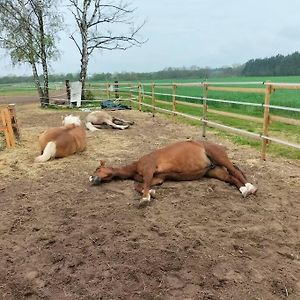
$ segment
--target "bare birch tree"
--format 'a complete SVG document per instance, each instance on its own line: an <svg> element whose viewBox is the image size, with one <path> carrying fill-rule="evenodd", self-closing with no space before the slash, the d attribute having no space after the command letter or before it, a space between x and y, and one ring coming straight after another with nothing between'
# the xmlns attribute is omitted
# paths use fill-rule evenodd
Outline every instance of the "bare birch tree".
<svg viewBox="0 0 300 300"><path fill-rule="evenodd" d="M81 59L80 80L82 84L82 99L85 99L85 83L86 83L89 58L95 49L106 50L125 50L133 46L137 46L143 44L145 41L138 36L145 22L136 26L134 22L134 15L136 8L131 8L128 2L110 0L69 0L70 4L70 9L76 21L78 31L72 34L70 37L74 42L80 53ZM127 32L123 32L125 28ZM79 35L77 34L79 30Z"/></svg>
<svg viewBox="0 0 300 300"><path fill-rule="evenodd" d="M47 106L49 102L48 61L56 57L58 53L55 43L55 37L61 25L61 19L55 8L57 0L0 0L0 47L6 49L10 55L13 64L19 64L26 63L31 65L33 78L35 84L39 94L40 102L42 107Z"/></svg>

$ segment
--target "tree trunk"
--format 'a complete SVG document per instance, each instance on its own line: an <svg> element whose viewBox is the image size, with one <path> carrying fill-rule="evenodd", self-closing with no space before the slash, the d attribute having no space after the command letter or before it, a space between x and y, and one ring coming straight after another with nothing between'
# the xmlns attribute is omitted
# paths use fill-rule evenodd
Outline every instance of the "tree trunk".
<svg viewBox="0 0 300 300"><path fill-rule="evenodd" d="M44 96L43 89L41 88L38 74L36 66L34 62L31 63L32 68L32 72L34 81L35 84L39 95L41 107L44 107L44 103L43 102Z"/></svg>
<svg viewBox="0 0 300 300"><path fill-rule="evenodd" d="M84 100L86 99L86 88L85 90L87 76L88 58L88 57L87 53L83 54L82 53L81 64L80 79L81 85L82 83L81 99Z"/></svg>
<svg viewBox="0 0 300 300"><path fill-rule="evenodd" d="M90 4L86 2L85 1L83 9L83 13L80 27L82 44L81 59L80 81L82 85L81 96L81 100L85 100L86 98L86 91L85 86L86 88L87 71L89 58L88 49L88 34L87 15L87 11Z"/></svg>
<svg viewBox="0 0 300 300"><path fill-rule="evenodd" d="M41 55L41 60L43 72L43 96L42 107L45 107L49 105L49 82L48 75L47 56L45 42L44 22L43 21L43 10L39 9L37 14L38 18L40 39Z"/></svg>

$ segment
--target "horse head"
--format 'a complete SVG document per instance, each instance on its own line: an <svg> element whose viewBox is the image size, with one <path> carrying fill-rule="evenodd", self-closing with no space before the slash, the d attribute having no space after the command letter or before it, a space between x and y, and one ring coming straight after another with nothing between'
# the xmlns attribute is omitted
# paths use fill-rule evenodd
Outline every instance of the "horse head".
<svg viewBox="0 0 300 300"><path fill-rule="evenodd" d="M112 180L113 176L113 173L111 168L107 167L105 167L105 163L104 161L100 161L100 163L99 167L95 170L94 175L92 175L89 177L89 181L90 181L92 185L100 185L100 183L104 182L108 182Z"/></svg>
<svg viewBox="0 0 300 300"><path fill-rule="evenodd" d="M62 124L65 126L73 124L76 126L80 126L81 125L81 121L79 116L67 115L69 116L65 116L63 120Z"/></svg>

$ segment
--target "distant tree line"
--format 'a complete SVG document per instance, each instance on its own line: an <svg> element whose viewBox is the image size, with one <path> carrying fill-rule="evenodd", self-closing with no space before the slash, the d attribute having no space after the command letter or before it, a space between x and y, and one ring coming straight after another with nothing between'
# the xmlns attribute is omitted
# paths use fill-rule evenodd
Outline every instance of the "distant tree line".
<svg viewBox="0 0 300 300"><path fill-rule="evenodd" d="M212 77L225 76L239 76L241 72L241 66L229 67L218 68L214 69L210 68L200 68L196 66L192 66L188 68L187 67L175 68L169 67L159 71L153 72L141 72L143 73L135 72L107 73L102 73L94 74L88 78L91 81L111 81L115 80L124 81L155 80L168 79L194 79L205 80Z"/></svg>
<svg viewBox="0 0 300 300"><path fill-rule="evenodd" d="M201 68L194 66L187 68L188 67L175 68L169 67L157 72L131 72L109 73L99 73L93 74L88 77L88 81L105 81L110 82L115 80L122 81L139 81L143 80L178 79L194 79L205 80L214 77L239 76L243 67L239 66L216 68ZM9 83L32 83L32 76L6 76L4 77L0 77L0 84ZM67 74L59 74L49 75L49 82L61 82L67 79L71 81L77 81L81 78L79 73L75 74L69 73Z"/></svg>
<svg viewBox="0 0 300 300"><path fill-rule="evenodd" d="M285 56L278 54L277 56L273 56L268 58L260 59L252 59L247 62L244 67L241 74L243 76L281 76L300 75L300 52L293 52L295 53Z"/></svg>
<svg viewBox="0 0 300 300"><path fill-rule="evenodd" d="M27 83L32 85L33 83L33 77L31 76L19 76L10 75L6 76L0 77L0 84L10 84ZM62 82L68 79L71 81L78 81L80 77L79 73L71 74L73 73L69 73L67 74L57 74L49 75L49 81L52 82ZM42 76L38 77L41 78L41 77Z"/></svg>
<svg viewBox="0 0 300 300"><path fill-rule="evenodd" d="M110 82L115 80L122 81L131 81L154 80L168 79L172 80L181 79L190 79L205 80L210 78L221 77L244 76L277 76L300 75L300 52L296 52L287 56L279 55L262 59L252 59L243 65L235 65L230 67L212 68L201 68L197 66L174 68L172 66L156 72L131 72L109 73L96 73L88 76L88 81L105 81ZM62 82L67 79L71 81L76 81L80 80L80 73L69 73L65 74L57 74L49 75L49 82ZM0 84L9 83L32 83L32 76L7 76L3 77L0 77Z"/></svg>

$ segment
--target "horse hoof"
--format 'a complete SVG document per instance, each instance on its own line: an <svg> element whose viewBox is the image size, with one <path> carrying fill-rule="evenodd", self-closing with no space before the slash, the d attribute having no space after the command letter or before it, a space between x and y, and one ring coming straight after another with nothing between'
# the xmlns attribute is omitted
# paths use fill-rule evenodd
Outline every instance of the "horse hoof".
<svg viewBox="0 0 300 300"><path fill-rule="evenodd" d="M246 186L243 186L239 188L240 191L243 197L245 198L250 194L251 194L249 190L248 190Z"/></svg>
<svg viewBox="0 0 300 300"><path fill-rule="evenodd" d="M255 194L257 191L257 187L256 187L250 183L246 183L245 186L250 194Z"/></svg>
<svg viewBox="0 0 300 300"><path fill-rule="evenodd" d="M156 194L156 190L152 189L151 190L150 188L149 193L152 198L155 198Z"/></svg>
<svg viewBox="0 0 300 300"><path fill-rule="evenodd" d="M150 199L148 197L146 198L147 197L143 198L139 201L138 208L142 208L147 206L150 202Z"/></svg>

